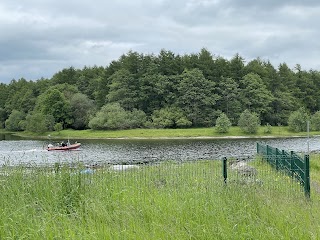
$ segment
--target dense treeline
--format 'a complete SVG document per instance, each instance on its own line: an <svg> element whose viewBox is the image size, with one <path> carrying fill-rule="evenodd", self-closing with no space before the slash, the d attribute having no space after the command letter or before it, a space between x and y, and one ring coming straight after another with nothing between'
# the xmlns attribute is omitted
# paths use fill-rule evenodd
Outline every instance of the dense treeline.
<svg viewBox="0 0 320 240"><path fill-rule="evenodd" d="M24 79L13 80L8 84L0 84L0 119L1 127L10 130L25 130L39 132L49 130L59 130L65 128L84 129L88 128L99 129L119 129L143 127L169 128L186 127L213 126L221 113L225 113L233 125L237 125L240 114L247 109L257 114L262 124L279 125L287 125L290 113L302 108L310 114L316 113L320 108L320 74L317 70L303 71L298 64L292 71L284 62L276 68L268 61L264 61L258 58L247 63L238 53L230 60L214 55L204 48L198 53L181 55L177 55L170 51L162 50L158 55L148 54L141 54L131 51L112 62L107 67L86 67L82 69L66 68L57 73L50 79L40 79L36 81L28 81Z"/></svg>

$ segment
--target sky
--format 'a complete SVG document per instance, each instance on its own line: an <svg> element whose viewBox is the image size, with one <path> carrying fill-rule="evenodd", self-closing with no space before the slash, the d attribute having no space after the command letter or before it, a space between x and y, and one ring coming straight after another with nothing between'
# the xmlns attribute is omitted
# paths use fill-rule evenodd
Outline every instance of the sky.
<svg viewBox="0 0 320 240"><path fill-rule="evenodd" d="M320 20L320 1L316 0L193 0L80 0L1 0L0 5L0 82L8 83L13 79L24 78L28 80L36 80L42 78L50 78L56 73L65 68L73 67L81 69L85 66L108 66L110 62L131 51L146 54L157 54L163 49L182 55L199 52L204 47L214 55L230 59L237 53L245 59L245 64L258 57L263 60L270 61L276 69L280 63L285 63L293 70L296 64L300 64L303 70L320 70L320 29L318 24Z"/></svg>

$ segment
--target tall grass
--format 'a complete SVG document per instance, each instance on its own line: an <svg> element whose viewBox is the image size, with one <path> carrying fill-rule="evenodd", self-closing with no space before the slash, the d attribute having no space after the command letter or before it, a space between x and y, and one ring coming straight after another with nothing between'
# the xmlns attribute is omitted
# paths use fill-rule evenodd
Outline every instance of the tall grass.
<svg viewBox="0 0 320 240"><path fill-rule="evenodd" d="M169 162L153 165L141 165L137 167L119 166L128 169L120 171L107 166L89 171L79 164L78 168L57 165L53 168L2 167L0 173L0 239L319 239L320 235L320 204L319 197L312 193L312 200L306 200L298 183L272 169L258 160L251 163L259 172L253 179L244 178L237 173L230 171L228 183L223 183L221 161L199 161L182 163Z"/></svg>

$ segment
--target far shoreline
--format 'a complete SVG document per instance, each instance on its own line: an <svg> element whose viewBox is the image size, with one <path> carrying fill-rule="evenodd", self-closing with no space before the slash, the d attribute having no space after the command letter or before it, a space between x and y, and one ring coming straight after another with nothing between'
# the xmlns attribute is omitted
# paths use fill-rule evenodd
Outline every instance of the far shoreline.
<svg viewBox="0 0 320 240"><path fill-rule="evenodd" d="M277 127L272 127L271 133L266 133L263 127L259 128L256 134L244 134L239 127L231 127L228 133L217 133L213 127L209 128L172 129L140 129L118 130L76 130L68 129L57 132L53 131L44 133L20 132L9 132L4 130L0 130L0 134L11 134L22 138L45 139L88 139L97 140L101 139L110 140L122 139L150 140L154 139L158 140L179 139L266 139L289 138L304 138L320 136L320 132L290 132L287 127Z"/></svg>

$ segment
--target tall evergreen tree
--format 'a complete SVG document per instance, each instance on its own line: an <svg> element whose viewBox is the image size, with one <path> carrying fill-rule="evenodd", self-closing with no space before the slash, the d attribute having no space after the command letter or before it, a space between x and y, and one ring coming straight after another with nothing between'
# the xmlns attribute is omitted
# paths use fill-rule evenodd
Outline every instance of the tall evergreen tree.
<svg viewBox="0 0 320 240"><path fill-rule="evenodd" d="M296 76L297 81L296 82L296 86L294 92L294 96L298 99L300 100L301 106L303 106L311 112L313 113L317 111L317 98L318 100L316 86L312 80L311 75L306 72L301 70L299 65L298 65Z"/></svg>
<svg viewBox="0 0 320 240"><path fill-rule="evenodd" d="M215 84L211 81L207 80L199 69L194 69L192 70L186 70L181 76L181 80L178 86L178 93L177 104L181 109L185 111L188 119L192 122L194 126L212 126L216 117L215 107L218 97L215 93Z"/></svg>
<svg viewBox="0 0 320 240"><path fill-rule="evenodd" d="M243 88L241 92L241 97L243 104L243 106L253 112L255 112L260 115L262 115L267 112L270 111L270 105L273 99L273 96L271 92L267 89L259 75L251 73L243 77L241 81Z"/></svg>
<svg viewBox="0 0 320 240"><path fill-rule="evenodd" d="M137 79L127 70L125 69L121 69L113 74L110 78L110 81L109 92L107 96L107 99L109 103L118 103L126 110L133 110L134 108L138 108L139 102L139 83Z"/></svg>
<svg viewBox="0 0 320 240"><path fill-rule="evenodd" d="M237 53L230 61L229 67L230 69L230 74L229 76L234 79L238 84L244 75L244 59Z"/></svg>
<svg viewBox="0 0 320 240"><path fill-rule="evenodd" d="M40 112L44 115L51 115L53 116L56 123L60 122L64 124L65 127L68 127L72 122L70 107L70 103L69 102L63 94L63 93L58 90L58 89L53 87L53 88L48 89L45 93L41 94L37 100L34 113Z"/></svg>
<svg viewBox="0 0 320 240"><path fill-rule="evenodd" d="M72 66L68 68L66 68L53 75L52 80L54 83L55 84L65 84L63 83L72 84L70 85L76 84L79 77L79 70L77 70L73 67Z"/></svg>
<svg viewBox="0 0 320 240"><path fill-rule="evenodd" d="M222 77L220 82L218 83L217 88L217 92L219 96L219 100L217 102L217 107L220 111L225 113L233 124L236 124L241 113L243 111L241 101L240 94L241 90L239 86L235 80L231 78L226 77Z"/></svg>
<svg viewBox="0 0 320 240"><path fill-rule="evenodd" d="M207 49L203 48L202 48L198 56L198 59L197 68L201 70L203 74L206 79L214 81L214 60L212 55Z"/></svg>
<svg viewBox="0 0 320 240"><path fill-rule="evenodd" d="M169 76L174 75L180 75L183 70L182 64L182 60L180 56L178 55L176 56L173 52L162 49L160 52L156 61L159 66L159 72L160 74Z"/></svg>

